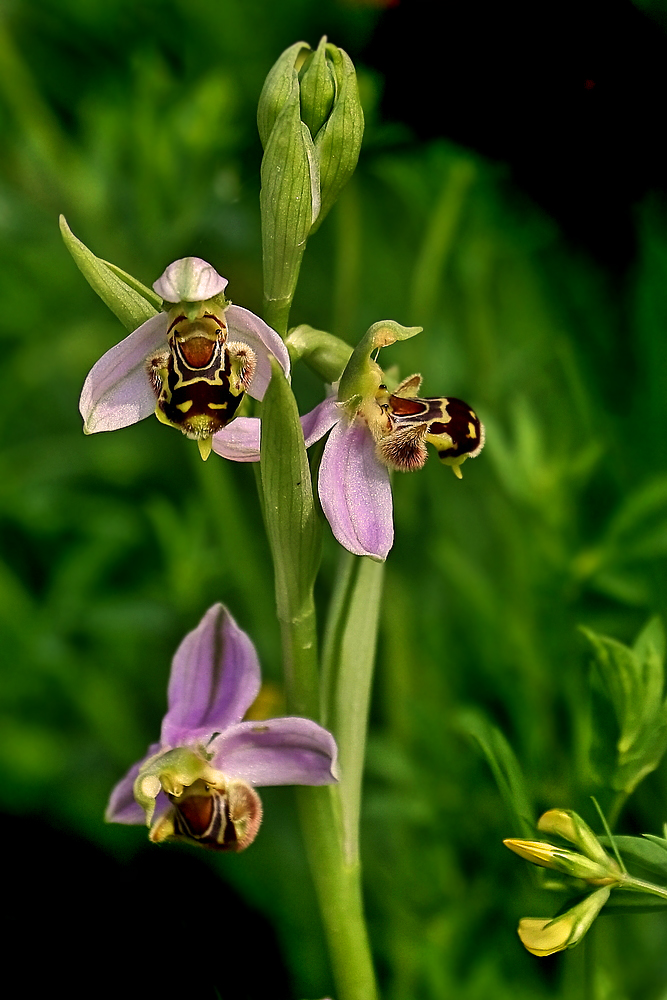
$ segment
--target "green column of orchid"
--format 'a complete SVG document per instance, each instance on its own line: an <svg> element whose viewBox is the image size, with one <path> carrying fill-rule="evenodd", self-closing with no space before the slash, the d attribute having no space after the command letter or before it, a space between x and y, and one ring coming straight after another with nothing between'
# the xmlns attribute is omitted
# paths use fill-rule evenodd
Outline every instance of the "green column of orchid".
<svg viewBox="0 0 667 1000"><path fill-rule="evenodd" d="M277 609L282 637L288 707L291 712L321 718L320 684L313 586L319 563L321 528L314 501L309 467L296 402L286 379L277 364L262 404L261 483L265 521L274 561ZM298 788L297 794L303 834L323 919L339 1000L371 1000L378 995L363 913L356 834L359 810L350 809L349 801L356 797L348 789L359 784L363 759L364 736L357 737L348 748L344 739L339 745L341 757L341 782L336 786ZM331 640L330 676L340 647ZM339 615L336 633L344 628L345 615ZM367 711L362 712L364 732ZM349 773L351 785L345 782ZM348 611L349 602L342 602Z"/></svg>

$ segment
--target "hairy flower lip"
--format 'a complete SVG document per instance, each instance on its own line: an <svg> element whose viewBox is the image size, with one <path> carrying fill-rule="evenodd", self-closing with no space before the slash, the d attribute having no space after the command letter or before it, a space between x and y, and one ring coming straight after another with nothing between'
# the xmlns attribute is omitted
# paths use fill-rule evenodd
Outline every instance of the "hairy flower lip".
<svg viewBox="0 0 667 1000"><path fill-rule="evenodd" d="M162 723L160 742L150 746L146 755L134 765L113 790L106 813L107 821L132 824L157 823L172 808L166 794L177 795L199 778L224 788L230 780L253 786L289 784L328 784L337 781L337 747L331 734L309 718L289 717L243 722L243 717L257 695L260 685L260 669L254 646L223 605L217 603L207 611L198 626L184 637L173 659L168 690L168 708Z"/></svg>

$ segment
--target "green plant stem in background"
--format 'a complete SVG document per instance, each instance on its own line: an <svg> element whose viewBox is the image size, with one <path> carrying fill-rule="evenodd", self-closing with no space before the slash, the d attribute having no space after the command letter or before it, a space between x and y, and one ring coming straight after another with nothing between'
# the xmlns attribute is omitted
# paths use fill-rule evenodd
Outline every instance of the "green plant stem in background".
<svg viewBox="0 0 667 1000"><path fill-rule="evenodd" d="M332 602L324 643L322 681L322 712L320 721L334 733L339 745L341 773L340 790L343 807L344 848L347 861L355 864L359 857L358 838L362 780L370 695L375 657L384 568L384 563L344 553Z"/></svg>
<svg viewBox="0 0 667 1000"><path fill-rule="evenodd" d="M281 299L269 299L265 300L264 309L264 318L268 325L270 326L285 339L287 334L289 315L292 303L293 295L291 295L287 298Z"/></svg>
<svg viewBox="0 0 667 1000"><path fill-rule="evenodd" d="M313 587L320 554L320 524L314 505L311 477L297 407L290 386L276 364L262 404L261 483L264 516L274 563L277 612L281 631L288 712L320 719L320 694ZM351 815L358 826L358 790L360 786L372 655L367 680L355 678L363 697L352 697L353 678L348 669L344 678L353 719L339 711L343 741L338 744L344 768L339 785L298 789L298 802L303 833L324 925L339 1000L372 1000L376 995L375 979L363 914L356 827L353 832ZM353 574L356 582L349 600L341 602L340 628L347 657L350 634L344 627L348 620L355 635L360 627L364 579L372 585L373 572L366 569L362 575ZM372 640L361 653L364 665L375 646L373 620L377 623L378 585L370 586ZM357 793L351 795L345 782L348 774Z"/></svg>
<svg viewBox="0 0 667 1000"><path fill-rule="evenodd" d="M313 876L327 941L335 982L337 1000L374 1000L378 996L364 916L359 863L351 864L345 861L341 833L341 807L339 786L305 787L297 788L299 814L308 857Z"/></svg>

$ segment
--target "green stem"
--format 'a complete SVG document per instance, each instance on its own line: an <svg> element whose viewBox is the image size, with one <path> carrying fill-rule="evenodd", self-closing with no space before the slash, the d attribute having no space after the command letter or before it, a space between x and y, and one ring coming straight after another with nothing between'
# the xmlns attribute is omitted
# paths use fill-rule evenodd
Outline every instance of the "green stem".
<svg viewBox="0 0 667 1000"><path fill-rule="evenodd" d="M374 972L363 911L359 859L350 862L344 848L344 833L341 785L297 788L297 797L301 827L321 913L337 992L337 1000L373 1000L377 995ZM282 633L288 712L319 718L319 695L314 606L311 601L306 615L298 619L280 621Z"/></svg>
<svg viewBox="0 0 667 1000"><path fill-rule="evenodd" d="M623 881L623 885L628 888L634 888L641 891L650 893L658 896L667 899L667 889L642 880L627 876Z"/></svg>
<svg viewBox="0 0 667 1000"><path fill-rule="evenodd" d="M284 299L266 299L264 305L264 318L267 324L275 330L284 340L287 334L289 317L292 301L292 295L288 298Z"/></svg>
<svg viewBox="0 0 667 1000"><path fill-rule="evenodd" d="M298 787L297 795L301 825L317 894L329 950L336 988L336 1000L375 1000L378 996L364 916L359 862L351 864L345 861L340 833L341 821L340 792L338 786Z"/></svg>

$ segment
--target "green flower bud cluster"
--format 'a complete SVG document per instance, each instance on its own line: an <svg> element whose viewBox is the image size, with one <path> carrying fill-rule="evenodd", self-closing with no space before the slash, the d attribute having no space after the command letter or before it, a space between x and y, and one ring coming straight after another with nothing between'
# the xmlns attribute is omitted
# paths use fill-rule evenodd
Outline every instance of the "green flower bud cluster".
<svg viewBox="0 0 667 1000"><path fill-rule="evenodd" d="M290 304L294 291L307 238L321 223L356 167L363 135L364 121L353 63L344 51L331 44L323 36L315 52L305 42L297 42L281 55L267 76L259 101L257 121L264 152L261 171L262 188L260 198L264 260L264 285L267 302Z"/></svg>

